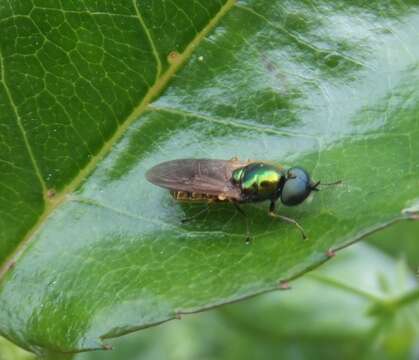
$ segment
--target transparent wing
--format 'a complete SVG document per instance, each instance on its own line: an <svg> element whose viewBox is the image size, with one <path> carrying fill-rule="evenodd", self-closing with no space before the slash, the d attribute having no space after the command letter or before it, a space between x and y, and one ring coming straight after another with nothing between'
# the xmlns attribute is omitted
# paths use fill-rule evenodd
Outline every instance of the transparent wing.
<svg viewBox="0 0 419 360"><path fill-rule="evenodd" d="M189 159L180 159L164 162L159 164L150 169L146 174L147 180L156 185L171 190L193 192L214 195L223 195L229 198L240 200L241 196L241 192L239 187L231 182L232 172L236 169L248 165L248 162L244 162L236 160Z"/></svg>

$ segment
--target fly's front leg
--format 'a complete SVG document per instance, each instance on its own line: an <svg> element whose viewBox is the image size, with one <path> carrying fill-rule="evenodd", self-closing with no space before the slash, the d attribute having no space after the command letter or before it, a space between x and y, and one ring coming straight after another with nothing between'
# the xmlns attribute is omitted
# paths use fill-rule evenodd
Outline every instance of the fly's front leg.
<svg viewBox="0 0 419 360"><path fill-rule="evenodd" d="M246 223L246 244L249 244L251 240L249 226L248 218L246 214L242 208L236 203L238 202L233 201L232 203L238 212L244 216Z"/></svg>
<svg viewBox="0 0 419 360"><path fill-rule="evenodd" d="M275 214L275 202L273 201L272 200L270 206L269 211L269 215L275 218L278 218L282 220L295 225L300 231L302 235L303 239L305 239L307 238L305 234L304 230L300 224L295 220L291 218L277 214L276 212Z"/></svg>

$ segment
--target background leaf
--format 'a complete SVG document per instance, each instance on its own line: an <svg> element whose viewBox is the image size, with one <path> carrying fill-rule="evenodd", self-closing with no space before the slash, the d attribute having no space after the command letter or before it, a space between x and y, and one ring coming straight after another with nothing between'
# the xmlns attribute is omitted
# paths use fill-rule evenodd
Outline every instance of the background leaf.
<svg viewBox="0 0 419 360"><path fill-rule="evenodd" d="M369 242L386 253L393 256L398 256L405 259L413 272L418 272L419 268L418 269L419 263L418 264L419 254L419 222L408 222L406 223L400 223L390 227L381 232L380 236L370 237Z"/></svg>
<svg viewBox="0 0 419 360"><path fill-rule="evenodd" d="M3 360L34 360L35 356L31 353L24 350L20 348L11 342L2 337L0 339L0 359Z"/></svg>
<svg viewBox="0 0 419 360"><path fill-rule="evenodd" d="M177 1L173 3L140 1L123 6L118 2L75 4L63 4L1 3L1 57L1 194L1 256L4 262L0 296L0 333L32 351L76 351L102 347L101 339L113 337L173 318L179 314L198 311L277 288L279 282L298 276L327 260L326 250L341 248L377 229L414 216L419 207L418 117L419 103L418 29L419 9L416 2L346 1L308 3L303 1L275 2L257 0L219 3ZM254 241L249 247L244 244L244 221L228 206L213 207L208 215L184 226L179 221L201 208L174 203L168 193L145 182L144 171L162 160L185 157L227 158L235 157L275 161L287 165L299 164L309 169L315 179L330 181L343 178L344 186L325 190L299 208L278 210L302 223L311 240L303 242L294 227L267 218L265 204L247 207ZM157 101L148 104L171 79L170 85ZM189 57L188 65L178 73L179 66Z"/></svg>
<svg viewBox="0 0 419 360"><path fill-rule="evenodd" d="M252 359L256 358L271 359L337 359L413 359L417 357L419 307L417 302L404 306L396 306L390 314L372 315L369 310L377 303L389 303L418 289L414 275L400 262L385 256L371 247L360 244L339 255L331 262L302 279L297 280L290 291L264 295L239 304L230 305L206 314L189 316L181 320L113 341L114 351L77 355L76 360L115 359L194 359L198 358L213 359ZM388 290L381 287L384 281L389 286Z"/></svg>

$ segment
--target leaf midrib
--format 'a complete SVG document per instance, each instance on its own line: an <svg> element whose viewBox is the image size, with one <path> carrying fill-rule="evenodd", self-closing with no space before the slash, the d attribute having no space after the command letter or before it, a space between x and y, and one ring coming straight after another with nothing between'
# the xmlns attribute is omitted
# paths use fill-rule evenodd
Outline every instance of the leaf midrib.
<svg viewBox="0 0 419 360"><path fill-rule="evenodd" d="M107 142L105 142L97 154L93 156L87 164L62 191L56 194L52 197L44 196L46 206L35 224L29 230L23 238L13 253L8 257L0 268L0 282L4 279L9 269L11 269L30 243L34 235L42 226L46 220L54 211L57 208L67 200L67 194L71 193L77 189L94 170L96 166L111 150L114 144L118 142L126 131L132 124L136 120L140 117L147 107L150 102L159 95L173 76L191 55L195 49L205 37L218 23L221 19L235 4L237 0L227 0L217 13L200 32L198 32L194 38L186 47L183 53L177 55L176 61L170 63L168 69L155 81L139 104L121 124ZM48 191L29 146L32 161L35 161L35 169L43 187L44 194L47 195ZM3 69L2 55L0 52L0 68L2 76L0 79L4 84L3 78L4 74ZM13 105L12 99L10 98L11 104ZM22 136L26 136L23 131ZM160 65L157 65L158 70ZM153 43L152 47L154 52Z"/></svg>

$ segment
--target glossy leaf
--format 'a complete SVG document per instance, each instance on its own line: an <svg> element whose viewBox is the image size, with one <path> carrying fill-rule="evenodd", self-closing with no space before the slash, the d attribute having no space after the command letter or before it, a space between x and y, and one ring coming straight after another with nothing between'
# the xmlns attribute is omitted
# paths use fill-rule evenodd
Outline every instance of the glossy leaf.
<svg viewBox="0 0 419 360"><path fill-rule="evenodd" d="M417 355L419 308L418 300L402 305L399 301L413 293L418 294L418 285L414 275L399 261L388 257L376 250L363 244L359 244L341 254L325 266L294 282L291 290L268 294L237 304L227 306L204 314L187 316L181 320L123 338L112 340L113 350L108 352L94 352L77 355L75 360L152 359L253 359L257 358L268 359L342 359L415 359ZM394 304L391 312L372 315L370 309L378 304Z"/></svg>
<svg viewBox="0 0 419 360"><path fill-rule="evenodd" d="M418 40L419 6L413 1L355 1L317 2L291 1L284 3L261 0L221 3L214 1L143 1L122 5L118 2L57 3L1 2L1 64L1 212L1 257L4 262L0 296L0 333L32 351L76 351L102 347L103 340L171 319L182 313L198 311L277 288L279 281L291 279L326 261L328 248L338 249L396 221L414 217L419 207L419 121L419 45ZM202 207L176 204L165 191L146 182L144 172L160 161L185 157L230 158L234 156L304 166L321 181L343 180L343 186L325 189L298 208L279 208L280 212L301 222L310 238L304 242L294 227L268 218L266 204L246 206L254 241L249 246L244 244L245 224L231 206L213 206L209 213L184 226L180 220L199 211ZM180 72L179 67L185 59L190 61Z"/></svg>

